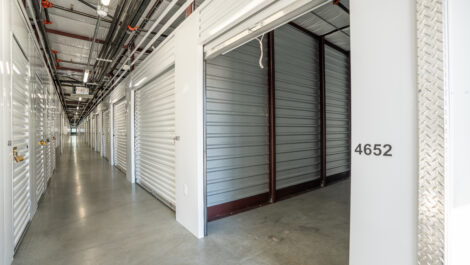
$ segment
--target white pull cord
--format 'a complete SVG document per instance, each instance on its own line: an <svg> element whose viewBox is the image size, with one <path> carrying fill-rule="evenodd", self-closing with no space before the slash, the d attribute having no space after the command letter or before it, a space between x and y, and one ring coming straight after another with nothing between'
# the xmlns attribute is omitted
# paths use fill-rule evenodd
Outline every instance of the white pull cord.
<svg viewBox="0 0 470 265"><path fill-rule="evenodd" d="M263 42L264 34L260 37L262 38L256 38L258 41L260 45L260 52L259 65L261 69L264 69L264 66L262 61L263 59L264 54L263 53Z"/></svg>

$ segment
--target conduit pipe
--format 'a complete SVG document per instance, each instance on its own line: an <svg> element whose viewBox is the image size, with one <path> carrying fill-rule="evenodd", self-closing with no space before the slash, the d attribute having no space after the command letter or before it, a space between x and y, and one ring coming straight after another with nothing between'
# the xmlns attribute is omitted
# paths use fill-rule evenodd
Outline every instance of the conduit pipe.
<svg viewBox="0 0 470 265"><path fill-rule="evenodd" d="M127 58L123 63L121 67L118 71L119 73L123 69L124 65L129 61L131 57L143 43L148 37L153 30L158 26L161 21L169 12L178 1L179 0L173 0L166 8L155 22L136 47L134 51L129 54ZM193 0L187 0L178 10L166 23L160 30L151 40L143 50L145 51L149 49L150 47L164 32L177 18L182 12L186 10L187 6L193 2ZM97 100L93 100L89 101L83 111L84 111L92 101L99 102L103 97L107 95L107 93L110 89L109 85L116 75L107 82L104 86L106 90L101 95ZM112 85L112 86L116 85L128 70L125 70L119 77ZM144 53L141 53L135 60L137 61ZM79 118L81 119L83 115Z"/></svg>

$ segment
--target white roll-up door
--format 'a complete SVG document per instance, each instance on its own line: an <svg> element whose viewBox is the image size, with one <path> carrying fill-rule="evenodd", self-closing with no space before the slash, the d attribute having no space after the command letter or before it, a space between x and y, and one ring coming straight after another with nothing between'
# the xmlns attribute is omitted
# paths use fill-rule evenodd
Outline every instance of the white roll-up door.
<svg viewBox="0 0 470 265"><path fill-rule="evenodd" d="M103 131L104 157L108 159L109 161L110 157L110 153L111 141L110 143L111 137L111 132L110 130L111 126L110 115L110 111L108 110L103 113Z"/></svg>
<svg viewBox="0 0 470 265"><path fill-rule="evenodd" d="M12 144L13 152L18 159L23 158L22 162L13 158L13 221L14 243L16 246L20 240L30 220L31 195L30 192L30 174L29 135L30 129L29 125L30 119L30 115L29 75L30 77L28 60L19 46L16 41L13 41L11 70L13 83L12 88Z"/></svg>
<svg viewBox="0 0 470 265"><path fill-rule="evenodd" d="M321 157L320 146L321 142L320 133L321 126L320 121L320 75L318 41L309 36L290 25L286 25L274 31L275 73L276 153L276 189L279 189L311 181L321 177L320 167Z"/></svg>
<svg viewBox="0 0 470 265"><path fill-rule="evenodd" d="M34 108L35 130L34 146L35 154L35 169L36 195L36 199L39 200L45 189L45 176L46 168L45 161L45 131L44 133L45 125L45 121L44 117L45 111L45 101L44 88L40 80L36 77L34 101Z"/></svg>
<svg viewBox="0 0 470 265"><path fill-rule="evenodd" d="M102 117L101 112L97 114L97 133L96 131L97 139L96 150L97 152L101 152L102 140Z"/></svg>
<svg viewBox="0 0 470 265"><path fill-rule="evenodd" d="M113 105L114 110L113 117L113 145L114 165L118 168L124 172L126 172L127 168L127 130L126 126L127 122L127 104L125 99L124 99L117 103Z"/></svg>
<svg viewBox="0 0 470 265"><path fill-rule="evenodd" d="M92 149L95 150L96 134L96 122L95 115L92 114L91 123L91 140L92 138L91 145Z"/></svg>
<svg viewBox="0 0 470 265"><path fill-rule="evenodd" d="M325 48L325 62L326 98L326 132L327 138L326 149L327 177L336 174L346 172L350 170L350 153L351 149L350 136L350 103L349 58L344 54L326 45Z"/></svg>
<svg viewBox="0 0 470 265"><path fill-rule="evenodd" d="M248 43L224 55L219 56L206 62L206 149L207 206L212 206L269 192L268 157L268 80L267 66L261 69L258 62L260 54L260 46L257 40ZM263 65L267 65L266 56Z"/></svg>
<svg viewBox="0 0 470 265"><path fill-rule="evenodd" d="M50 178L51 178L53 169L52 160L52 150L53 152L52 143L52 129L51 129L53 125L51 122L50 118L51 114L51 101L52 103L50 92L50 88L46 86L46 110L45 114L46 124L46 174L46 185Z"/></svg>
<svg viewBox="0 0 470 265"><path fill-rule="evenodd" d="M172 68L150 82L135 92L135 174L137 183L141 185L172 208L175 209L175 148L174 144L175 130L175 97L174 68Z"/></svg>
<svg viewBox="0 0 470 265"><path fill-rule="evenodd" d="M50 176L48 177L52 177L55 168L56 162L56 141L55 130L56 126L55 119L55 98L56 96L54 92L52 92L50 104L49 120L50 122L50 145L51 163Z"/></svg>

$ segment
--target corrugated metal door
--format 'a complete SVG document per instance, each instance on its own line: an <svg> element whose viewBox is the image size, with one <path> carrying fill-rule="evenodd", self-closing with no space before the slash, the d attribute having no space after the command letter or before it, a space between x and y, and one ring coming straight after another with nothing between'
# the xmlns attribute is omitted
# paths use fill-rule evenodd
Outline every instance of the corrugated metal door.
<svg viewBox="0 0 470 265"><path fill-rule="evenodd" d="M46 185L52 175L52 134L51 130L52 126L50 119L51 111L51 97L49 89L49 87L46 87L46 111L45 115L46 123Z"/></svg>
<svg viewBox="0 0 470 265"><path fill-rule="evenodd" d="M290 25L286 25L274 31L275 55L275 93L276 133L276 190L314 180L321 177L320 166L321 157L320 148L320 110L319 53L317 41Z"/></svg>
<svg viewBox="0 0 470 265"><path fill-rule="evenodd" d="M96 147L97 152L101 152L102 140L102 117L101 112L97 114L97 148Z"/></svg>
<svg viewBox="0 0 470 265"><path fill-rule="evenodd" d="M94 151L95 149L96 135L95 130L96 132L95 125L96 127L95 115L92 115L91 122L91 146Z"/></svg>
<svg viewBox="0 0 470 265"><path fill-rule="evenodd" d="M124 99L114 105L113 122L113 137L114 137L113 141L114 151L113 149L114 155L114 165L118 168L124 172L126 172L127 166L127 130L126 126L127 122L127 108L125 99Z"/></svg>
<svg viewBox="0 0 470 265"><path fill-rule="evenodd" d="M175 148L174 144L175 130L175 98L174 69L172 68L150 82L135 92L135 174L137 183L141 185L172 208L175 209Z"/></svg>
<svg viewBox="0 0 470 265"><path fill-rule="evenodd" d="M50 142L51 148L50 146L51 154L51 165L50 176L51 178L54 171L56 163L56 142L55 137L56 139L55 132L56 125L55 122L55 97L54 92L52 92L50 104L49 120L50 122Z"/></svg>
<svg viewBox="0 0 470 265"><path fill-rule="evenodd" d="M268 159L268 80L267 67L261 69L258 64L260 53L259 42L252 41L231 52L217 57L206 62L206 167L207 193L207 206L212 206L269 192ZM268 65L264 56L264 65Z"/></svg>
<svg viewBox="0 0 470 265"><path fill-rule="evenodd" d="M44 133L45 125L44 115L45 111L45 101L44 88L41 81L36 77L34 101L35 134L35 167L36 197L38 201L45 190L45 152L44 148L45 138L45 131Z"/></svg>
<svg viewBox="0 0 470 265"><path fill-rule="evenodd" d="M30 218L31 197L30 190L30 172L29 138L30 107L29 84L29 65L28 60L21 49L15 41L13 41L11 70L12 76L12 142L13 152L18 159L21 155L24 160L20 161L13 159L13 219L14 241L15 247L18 243L29 222Z"/></svg>
<svg viewBox="0 0 470 265"><path fill-rule="evenodd" d="M110 111L108 110L103 113L103 135L104 153L104 157L108 159L109 161L110 157L110 148L111 144L110 139L111 139L110 122Z"/></svg>
<svg viewBox="0 0 470 265"><path fill-rule="evenodd" d="M328 46L325 46L325 62L326 96L326 126L327 142L326 146L327 176L350 171L350 152L351 148L350 137L350 103L349 58L344 54Z"/></svg>

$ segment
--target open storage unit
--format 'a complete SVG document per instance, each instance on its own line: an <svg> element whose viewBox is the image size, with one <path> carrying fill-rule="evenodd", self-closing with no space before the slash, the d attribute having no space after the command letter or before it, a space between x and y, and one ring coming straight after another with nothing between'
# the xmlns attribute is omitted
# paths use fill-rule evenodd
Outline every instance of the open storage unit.
<svg viewBox="0 0 470 265"><path fill-rule="evenodd" d="M225 53L207 59L205 65L205 141L207 220L211 221L240 211L275 201L312 188L324 186L329 182L348 177L350 173L350 121L350 91L349 52L326 39L327 34L322 36L315 34L315 23L324 22L317 13L332 13L331 6L326 6L315 12L310 12L299 18ZM345 37L349 37L347 33L341 32Z"/></svg>

